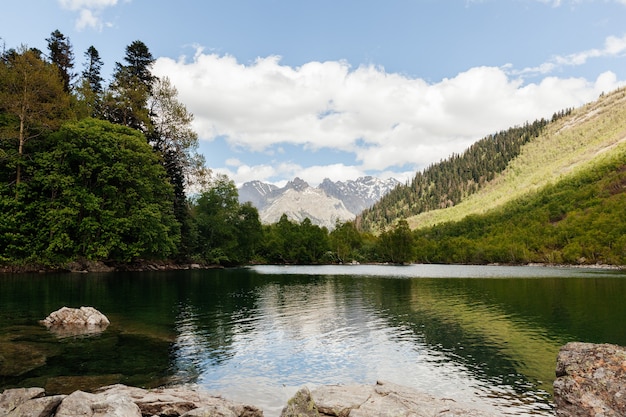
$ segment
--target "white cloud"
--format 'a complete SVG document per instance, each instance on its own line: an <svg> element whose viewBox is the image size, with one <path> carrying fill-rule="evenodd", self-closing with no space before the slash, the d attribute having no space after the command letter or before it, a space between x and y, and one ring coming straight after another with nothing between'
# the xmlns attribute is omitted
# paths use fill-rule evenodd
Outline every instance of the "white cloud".
<svg viewBox="0 0 626 417"><path fill-rule="evenodd" d="M436 83L387 72L383 68L368 66L353 68L341 61L313 62L297 67L282 65L279 57L270 56L245 65L228 55L206 54L199 48L192 60L159 58L154 67L155 75L169 77L178 90L180 99L195 116L195 129L203 141L224 137L232 147L245 151L264 151L280 149L280 145L294 145L305 150L330 149L353 153L354 165L340 164L305 168L293 163L253 166L228 162L224 172L239 183L253 179L299 176L314 184L329 176L335 180L354 178L372 172L392 171L413 166L417 170L466 149L473 142L491 133L543 117L550 117L556 111L583 104L623 84L612 72L603 73L594 81L578 78L547 77L536 83L524 84L523 80L511 75L511 68L477 67ZM625 50L626 38L609 38L599 54L620 54ZM582 56L594 56L588 52Z"/></svg>
<svg viewBox="0 0 626 417"><path fill-rule="evenodd" d="M586 64L589 59L597 58L618 57L626 55L626 35L620 37L610 36L605 39L604 47L600 49L595 48L567 55L557 55L547 62L540 64L539 66L526 68L520 71L511 70L511 74L523 76L525 75L548 74L561 67L568 66L578 66ZM626 4L626 0L622 1Z"/></svg>
<svg viewBox="0 0 626 417"><path fill-rule="evenodd" d="M102 28L101 27L100 19L90 10L88 9L83 9L79 11L79 16L76 22L76 29L80 31L88 27L96 29Z"/></svg>
<svg viewBox="0 0 626 417"><path fill-rule="evenodd" d="M101 14L105 8L116 6L119 0L58 0L59 5L64 9L76 12L78 12L78 17L75 24L77 30L81 31L87 28L92 28L100 31L105 26L110 26L110 23L102 21Z"/></svg>

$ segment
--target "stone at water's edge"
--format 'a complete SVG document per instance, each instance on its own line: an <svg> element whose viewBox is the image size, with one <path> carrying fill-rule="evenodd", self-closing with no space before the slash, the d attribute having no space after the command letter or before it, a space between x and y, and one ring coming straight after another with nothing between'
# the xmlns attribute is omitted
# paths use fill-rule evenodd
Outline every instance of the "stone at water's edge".
<svg viewBox="0 0 626 417"><path fill-rule="evenodd" d="M69 395L45 396L42 388L16 389L9 389L0 394L0 417L23 417L27 416L48 417L131 417L154 416L207 417L263 417L263 412L255 407L234 402L199 391L183 388L163 388L150 390L122 385L113 385L102 389L95 393L76 391Z"/></svg>
<svg viewBox="0 0 626 417"><path fill-rule="evenodd" d="M413 389L387 382L377 382L376 385L322 386L311 391L306 388L301 389L288 403L281 413L281 417L375 417L397 416L418 417L495 417L496 415L483 410L477 410L450 399L439 399Z"/></svg>
<svg viewBox="0 0 626 417"><path fill-rule="evenodd" d="M556 370L556 379L554 383L554 397L557 417L621 417L626 416L626 348L608 344L596 344L573 342L562 347L558 355Z"/></svg>
<svg viewBox="0 0 626 417"><path fill-rule="evenodd" d="M77 390L69 395L46 396L43 388L21 388L5 390L0 396L0 416L5 417L37 416L42 417L101 417L179 416L184 417L263 417L263 412L256 407L233 402L204 392L182 387L161 388L149 390L121 385L111 385L103 388L92 394ZM451 399L439 399L413 389L387 382L378 382L374 385L322 386L311 390L303 388L291 399L281 413L281 417L378 417L395 416L418 417L495 417L494 412L476 409ZM557 360L554 396L557 417L626 417L626 348L607 344L570 343L561 348Z"/></svg>
<svg viewBox="0 0 626 417"><path fill-rule="evenodd" d="M17 388L4 391L0 396L0 416L6 416L11 411L27 401L45 396L45 392L43 388Z"/></svg>

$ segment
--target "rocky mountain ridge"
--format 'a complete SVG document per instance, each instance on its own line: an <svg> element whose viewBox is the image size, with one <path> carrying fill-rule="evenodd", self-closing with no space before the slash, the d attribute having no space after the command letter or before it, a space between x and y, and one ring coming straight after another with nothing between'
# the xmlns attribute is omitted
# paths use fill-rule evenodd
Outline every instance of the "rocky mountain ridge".
<svg viewBox="0 0 626 417"><path fill-rule="evenodd" d="M240 203L251 202L259 211L260 218L263 223L269 224L277 222L284 213L292 221L300 222L308 217L313 224L333 229L337 221L343 222L352 220L362 211L376 202L383 196L401 183L397 180L392 178L385 180L366 175L355 180L341 181L334 182L326 177L318 187L312 187L305 181L297 177L281 188L274 185L258 181L245 182L238 190Z"/></svg>

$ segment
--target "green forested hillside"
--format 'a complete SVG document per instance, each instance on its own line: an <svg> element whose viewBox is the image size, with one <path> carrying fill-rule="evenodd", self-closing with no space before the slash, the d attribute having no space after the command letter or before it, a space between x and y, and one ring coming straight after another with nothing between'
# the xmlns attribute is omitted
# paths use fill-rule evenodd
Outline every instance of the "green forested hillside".
<svg viewBox="0 0 626 417"><path fill-rule="evenodd" d="M516 263L601 264L626 265L626 142L622 142L594 163L558 181L502 205L483 214L471 214L458 221L440 223L434 226L415 229L415 260L422 262L449 263Z"/></svg>
<svg viewBox="0 0 626 417"><path fill-rule="evenodd" d="M554 185L571 175L601 163L603 158L619 151L618 147L623 145L626 140L626 88L601 96L598 100L573 111L569 115L549 124L538 138L523 146L518 157L512 160L504 171L477 193L465 199L454 207L422 213L407 219L412 229L461 219L470 214L478 214L486 212L548 185Z"/></svg>
<svg viewBox="0 0 626 417"><path fill-rule="evenodd" d="M626 259L626 90L622 89L603 96L597 101L570 112L546 125L541 134L521 147L518 156L511 160L504 170L479 190L452 207L424 212L406 219L414 234L414 260L420 262L455 263L484 263L495 262L518 263L538 262L580 264L602 263L624 265Z"/></svg>
<svg viewBox="0 0 626 417"><path fill-rule="evenodd" d="M562 178L589 164L594 164L594 157L605 150L609 150L623 138L626 127L626 102L624 90L618 90L576 110L568 109L553 115L551 121L540 120L522 127L515 127L480 140L461 155L455 155L418 173L410 184L399 186L371 208L363 212L356 221L362 230L379 231L401 218L407 219L412 229L460 219L470 214L482 213Z"/></svg>
<svg viewBox="0 0 626 417"><path fill-rule="evenodd" d="M447 159L439 162L418 173L409 184L398 186L377 203L359 215L358 224L363 230L376 230L394 223L397 218L404 218L430 211L454 206L479 190L491 181L506 168L509 162L518 156L522 147L540 135L549 123L545 118L522 126L516 126L486 137L478 141L461 154L454 154ZM553 115L552 123L570 113L569 109Z"/></svg>

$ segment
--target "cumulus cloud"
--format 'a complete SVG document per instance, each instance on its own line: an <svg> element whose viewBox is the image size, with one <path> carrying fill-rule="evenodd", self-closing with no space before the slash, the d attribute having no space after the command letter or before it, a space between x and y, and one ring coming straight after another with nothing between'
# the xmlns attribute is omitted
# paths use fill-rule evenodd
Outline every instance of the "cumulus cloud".
<svg viewBox="0 0 626 417"><path fill-rule="evenodd" d="M58 0L59 5L63 8L67 10L73 11L78 13L78 17L75 24L77 30L83 30L86 28L90 28L100 30L105 26L110 25L109 23L103 22L101 15L102 11L106 8L116 6L119 0Z"/></svg>
<svg viewBox="0 0 626 417"><path fill-rule="evenodd" d="M202 140L226 139L232 148L245 151L260 152L274 151L282 145L295 146L303 150L335 150L354 154L354 163L305 167L289 162L253 166L231 161L222 170L239 183L248 180L299 176L310 182L318 182L325 177L346 179L368 174L411 168L415 171L465 149L473 142L491 133L543 117L551 117L552 113L593 100L602 92L616 88L621 84L612 72L603 73L596 79L546 77L539 82L527 84L518 76L512 75L510 68L476 67L434 83L396 73L389 73L380 67L369 65L353 68L344 61L310 62L298 67L284 66L278 56L260 58L249 64L242 64L232 56L206 53L200 47L191 59L159 58L154 67L155 76L168 76L179 91L179 97L195 116L195 128ZM607 39L605 47L597 52L582 53L583 57L564 57L566 63L599 55L624 53L626 38Z"/></svg>

